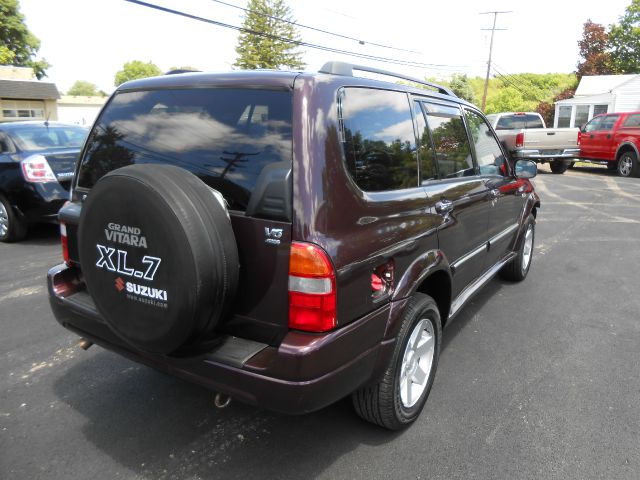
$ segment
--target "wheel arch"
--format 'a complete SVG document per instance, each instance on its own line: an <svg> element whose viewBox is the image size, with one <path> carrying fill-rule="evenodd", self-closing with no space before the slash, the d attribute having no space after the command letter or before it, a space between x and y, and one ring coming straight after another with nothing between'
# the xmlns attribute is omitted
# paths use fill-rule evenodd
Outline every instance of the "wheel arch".
<svg viewBox="0 0 640 480"><path fill-rule="evenodd" d="M399 330L407 300L417 291L431 296L437 304L441 319L442 326L444 326L448 318L451 302L451 272L449 263L443 251L434 249L426 252L415 259L407 269L402 278L397 282L392 299L392 310L385 333L386 339L395 337Z"/></svg>
<svg viewBox="0 0 640 480"><path fill-rule="evenodd" d="M631 142L624 142L619 145L616 151L615 160L619 160L621 156L625 153L630 151L636 154L636 158L640 158L640 153L637 146Z"/></svg>

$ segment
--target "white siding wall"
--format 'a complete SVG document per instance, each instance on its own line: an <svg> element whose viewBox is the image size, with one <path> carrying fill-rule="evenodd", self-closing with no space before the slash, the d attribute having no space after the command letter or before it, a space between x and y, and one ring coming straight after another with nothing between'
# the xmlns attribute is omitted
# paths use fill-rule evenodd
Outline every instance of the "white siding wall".
<svg viewBox="0 0 640 480"><path fill-rule="evenodd" d="M613 111L620 112L636 111L640 110L640 74L636 78L628 82L613 90L615 97L615 102Z"/></svg>
<svg viewBox="0 0 640 480"><path fill-rule="evenodd" d="M91 126L99 113L103 105L64 105L60 104L58 107L58 117L61 122L70 123L87 126Z"/></svg>

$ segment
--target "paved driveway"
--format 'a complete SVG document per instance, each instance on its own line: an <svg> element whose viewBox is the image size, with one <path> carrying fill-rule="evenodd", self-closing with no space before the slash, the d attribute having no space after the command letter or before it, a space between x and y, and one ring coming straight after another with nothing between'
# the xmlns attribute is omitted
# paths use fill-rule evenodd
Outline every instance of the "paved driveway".
<svg viewBox="0 0 640 480"><path fill-rule="evenodd" d="M561 176L541 172L536 181L544 205L539 213L534 262L528 278L522 285L493 280L445 331L441 361L432 394L420 419L410 429L393 434L362 422L353 414L348 399L312 415L291 418L234 403L225 410L214 409L212 392L145 368L95 346L86 352L76 347L78 339L55 322L49 310L44 285L44 272L61 259L55 228L41 227L24 243L0 246L0 479L87 479L142 478L146 479L275 478L570 479L640 479L640 179L621 179L601 169L574 169Z"/></svg>

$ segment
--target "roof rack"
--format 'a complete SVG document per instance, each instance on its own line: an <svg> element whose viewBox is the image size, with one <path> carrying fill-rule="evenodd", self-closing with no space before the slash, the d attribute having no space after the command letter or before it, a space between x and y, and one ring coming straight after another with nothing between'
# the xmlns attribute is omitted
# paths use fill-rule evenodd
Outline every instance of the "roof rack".
<svg viewBox="0 0 640 480"><path fill-rule="evenodd" d="M448 88L438 84L432 83L412 77L392 72L371 67L350 64L350 63L332 61L325 63L319 72L322 73L354 77L353 72L355 70L368 72L398 78L434 88L441 94L457 97L453 91Z"/></svg>
<svg viewBox="0 0 640 480"><path fill-rule="evenodd" d="M200 70L190 69L176 69L165 72L164 75L171 75L187 73L192 73L201 72Z"/></svg>

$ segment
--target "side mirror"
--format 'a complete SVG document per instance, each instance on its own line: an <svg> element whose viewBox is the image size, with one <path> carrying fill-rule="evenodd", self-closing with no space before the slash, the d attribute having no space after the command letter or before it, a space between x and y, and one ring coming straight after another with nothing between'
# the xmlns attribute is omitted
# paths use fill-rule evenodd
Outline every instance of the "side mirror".
<svg viewBox="0 0 640 480"><path fill-rule="evenodd" d="M537 165L535 162L528 160L518 160L515 165L515 171L516 177L528 179L533 178L537 175Z"/></svg>

